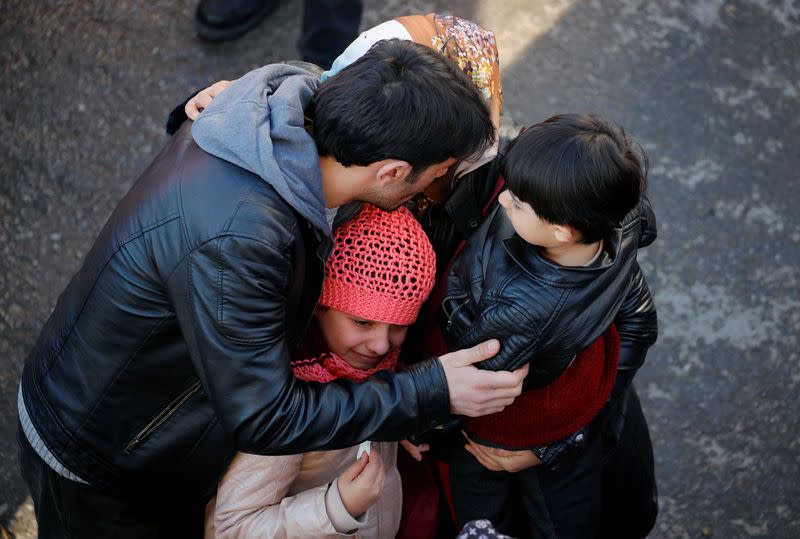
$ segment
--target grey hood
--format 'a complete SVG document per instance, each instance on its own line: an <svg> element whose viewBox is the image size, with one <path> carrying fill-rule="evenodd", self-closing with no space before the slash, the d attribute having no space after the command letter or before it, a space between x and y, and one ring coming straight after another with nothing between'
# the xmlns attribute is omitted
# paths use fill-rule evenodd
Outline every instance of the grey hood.
<svg viewBox="0 0 800 539"><path fill-rule="evenodd" d="M316 75L300 67L286 64L273 64L252 71L236 81L214 99L198 118L192 127L192 135L195 141L204 151L256 174L273 187L285 201L316 227L330 237L331 229L326 217L318 155L315 143L304 127L304 111L320 82Z"/></svg>

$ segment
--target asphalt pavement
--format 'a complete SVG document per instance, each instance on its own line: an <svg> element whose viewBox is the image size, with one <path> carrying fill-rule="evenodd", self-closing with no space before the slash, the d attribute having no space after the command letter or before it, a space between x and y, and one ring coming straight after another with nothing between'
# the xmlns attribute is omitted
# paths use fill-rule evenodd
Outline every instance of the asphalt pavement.
<svg viewBox="0 0 800 539"><path fill-rule="evenodd" d="M800 538L800 429L798 328L800 324L800 149L800 3L790 0L591 0L422 1L418 0L366 0L363 29L398 15L436 11L472 19L495 31L500 48L506 113L525 125L561 112L597 112L618 121L646 147L650 157L649 194L659 220L659 239L640 254L640 261L656 297L661 335L636 379L654 440L661 510L652 538ZM25 357L60 293L75 271L115 204L165 143L164 120L168 111L195 90L221 78L233 78L263 64L295 57L302 1L286 0L268 20L238 41L214 45L197 39L193 26L194 0L167 0L102 2L5 0L0 19L0 437L0 521L23 539L37 536L27 493L16 468L16 388Z"/></svg>

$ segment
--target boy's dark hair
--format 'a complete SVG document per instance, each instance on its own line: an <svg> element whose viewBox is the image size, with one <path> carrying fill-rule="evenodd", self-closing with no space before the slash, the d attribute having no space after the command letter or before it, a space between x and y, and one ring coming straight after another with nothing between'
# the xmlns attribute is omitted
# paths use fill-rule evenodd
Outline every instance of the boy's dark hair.
<svg viewBox="0 0 800 539"><path fill-rule="evenodd" d="M461 160L478 154L494 141L495 129L488 110L475 85L452 61L430 48L407 41L395 39L376 43L367 53L338 74L325 81L317 91L308 112L313 120L315 141L320 155L332 157L344 166L364 166L388 158L405 160L410 163L414 172L452 157Z"/></svg>
<svg viewBox="0 0 800 539"><path fill-rule="evenodd" d="M567 114L555 116L524 131L509 145L504 165L504 177L511 192L522 201L529 203L537 215L549 223L573 226L581 235L581 243L592 243L605 238L639 202L645 190L646 157L641 147L632 142L621 127L610 121L595 115L581 114Z"/></svg>

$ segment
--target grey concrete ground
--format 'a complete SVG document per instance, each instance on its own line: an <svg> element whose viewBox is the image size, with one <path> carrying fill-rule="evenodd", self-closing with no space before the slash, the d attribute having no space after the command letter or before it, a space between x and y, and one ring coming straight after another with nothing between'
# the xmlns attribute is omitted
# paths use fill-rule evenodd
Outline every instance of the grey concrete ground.
<svg viewBox="0 0 800 539"><path fill-rule="evenodd" d="M637 379L655 443L661 502L661 514L652 538L800 537L798 391L800 384L799 344L800 172L800 4L787 0L593 0L535 0L479 1L367 0L364 28L396 15L434 10L469 17L495 30L501 49L506 112L525 124L562 111L596 111L617 120L645 145L651 154L650 194L660 220L660 238L641 258L659 307L662 335ZM35 537L25 490L15 467L16 384L26 355L46 317L114 205L164 143L163 120L169 108L193 89L220 78L231 78L269 61L294 58L301 1L287 1L269 21L237 42L211 46L195 39L192 23L194 0L170 0L99 2L5 0L0 23L0 430L0 520L22 537Z"/></svg>

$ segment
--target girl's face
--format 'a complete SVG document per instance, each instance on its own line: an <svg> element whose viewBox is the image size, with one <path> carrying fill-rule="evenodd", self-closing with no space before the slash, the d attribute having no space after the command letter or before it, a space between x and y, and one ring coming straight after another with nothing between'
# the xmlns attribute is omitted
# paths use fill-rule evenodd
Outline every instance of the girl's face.
<svg viewBox="0 0 800 539"><path fill-rule="evenodd" d="M391 351L398 349L402 344L405 338L408 326L390 324L361 318L337 309L324 307L318 307L316 313L319 325L330 352L335 353L353 367L363 370L374 368Z"/></svg>

